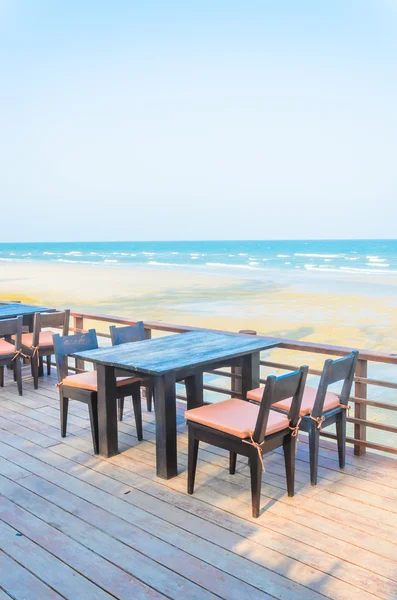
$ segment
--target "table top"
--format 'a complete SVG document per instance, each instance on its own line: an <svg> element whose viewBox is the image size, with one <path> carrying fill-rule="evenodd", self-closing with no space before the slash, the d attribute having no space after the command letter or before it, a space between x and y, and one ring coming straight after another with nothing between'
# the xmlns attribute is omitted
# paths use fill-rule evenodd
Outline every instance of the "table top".
<svg viewBox="0 0 397 600"><path fill-rule="evenodd" d="M269 348L277 346L279 341L258 336L206 331L193 331L168 336L93 350L73 353L73 357L100 364L133 371L154 376L162 375L171 371L201 366L218 361L227 360Z"/></svg>
<svg viewBox="0 0 397 600"><path fill-rule="evenodd" d="M0 305L0 319L14 318L18 316L23 315L23 316L33 314L37 312L51 312L55 310L39 306L25 304L19 303L11 303L9 304Z"/></svg>

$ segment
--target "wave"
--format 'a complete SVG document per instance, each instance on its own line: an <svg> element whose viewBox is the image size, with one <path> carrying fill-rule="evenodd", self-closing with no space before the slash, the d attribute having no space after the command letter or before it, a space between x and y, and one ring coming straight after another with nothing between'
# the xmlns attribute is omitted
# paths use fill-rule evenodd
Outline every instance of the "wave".
<svg viewBox="0 0 397 600"><path fill-rule="evenodd" d="M147 264L151 265L160 266L182 267L188 267L191 265L176 263L167 263L155 261L149 261Z"/></svg>
<svg viewBox="0 0 397 600"><path fill-rule="evenodd" d="M280 258L289 258L289 255L285 254L278 254L277 257Z"/></svg>
<svg viewBox="0 0 397 600"><path fill-rule="evenodd" d="M53 252L43 252L43 255L54 255L57 253Z"/></svg>
<svg viewBox="0 0 397 600"><path fill-rule="evenodd" d="M366 258L372 263L382 263L386 261L386 259L385 258L381 258L376 256L367 256Z"/></svg>
<svg viewBox="0 0 397 600"><path fill-rule="evenodd" d="M218 263L206 262L205 264L208 266L212 267L212 266L216 267L227 268L233 268L248 269L257 270L260 268L255 266L247 265L240 265L234 264Z"/></svg>
<svg viewBox="0 0 397 600"><path fill-rule="evenodd" d="M327 254L307 253L295 253L294 256L305 257L325 258L337 258L345 256L342 254Z"/></svg>
<svg viewBox="0 0 397 600"><path fill-rule="evenodd" d="M106 259L102 262L109 263L118 263L118 260L114 259Z"/></svg>
<svg viewBox="0 0 397 600"><path fill-rule="evenodd" d="M365 264L368 266L380 268L384 267L388 267L391 265L388 263L372 263L370 262Z"/></svg>
<svg viewBox="0 0 397 600"><path fill-rule="evenodd" d="M60 259L56 259L56 262L66 263L73 264L84 264L97 265L100 263L93 261L76 260Z"/></svg>
<svg viewBox="0 0 397 600"><path fill-rule="evenodd" d="M81 251L73 251L65 253L64 252L64 256L78 256L82 254Z"/></svg>

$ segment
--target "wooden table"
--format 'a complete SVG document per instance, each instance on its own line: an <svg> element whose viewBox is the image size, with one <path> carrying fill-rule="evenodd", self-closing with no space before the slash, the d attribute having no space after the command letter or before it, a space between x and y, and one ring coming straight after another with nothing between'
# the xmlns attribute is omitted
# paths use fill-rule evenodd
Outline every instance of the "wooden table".
<svg viewBox="0 0 397 600"><path fill-rule="evenodd" d="M278 345L277 341L255 336L204 331L195 331L83 352L73 353L73 357L95 363L97 369L98 383L99 453L108 458L118 453L117 422L117 397L116 376L134 374L140 376L150 377L154 379L155 392L157 476L167 479L177 476L176 403L175 387L176 381L185 380L188 409L203 405L203 372L226 366L240 366L242 370L242 394L244 398L249 390L259 386L260 358L260 351Z"/></svg>
<svg viewBox="0 0 397 600"><path fill-rule="evenodd" d="M0 319L5 319L14 318L21 315L24 317L24 325L27 325L29 327L29 331L32 331L33 321L34 314L38 312L52 312L56 309L51 309L39 306L25 304L19 303L7 303L9 304L0 305Z"/></svg>

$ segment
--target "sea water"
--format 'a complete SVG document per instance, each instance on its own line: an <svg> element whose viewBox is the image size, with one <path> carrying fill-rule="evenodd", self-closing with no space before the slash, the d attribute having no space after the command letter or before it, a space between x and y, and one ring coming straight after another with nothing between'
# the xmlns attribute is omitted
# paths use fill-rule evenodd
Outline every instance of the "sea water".
<svg viewBox="0 0 397 600"><path fill-rule="evenodd" d="M315 272L327 274L339 274L384 276L397 274L397 240L316 240L304 241L284 240L282 241L231 241L93 242L15 243L0 243L0 262L41 262L98 265L113 267L125 265L135 265L151 267L183 268L218 271L263 273L264 271L303 272Z"/></svg>

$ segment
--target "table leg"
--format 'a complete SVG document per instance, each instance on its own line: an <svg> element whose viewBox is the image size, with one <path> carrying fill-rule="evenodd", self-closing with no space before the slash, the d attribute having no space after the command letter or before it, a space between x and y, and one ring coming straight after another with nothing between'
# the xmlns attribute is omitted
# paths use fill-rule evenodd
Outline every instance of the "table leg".
<svg viewBox="0 0 397 600"><path fill-rule="evenodd" d="M154 379L156 408L155 412L156 422L156 468L157 476L164 479L169 479L177 475L177 458L176 403L175 378L172 375L168 374Z"/></svg>
<svg viewBox="0 0 397 600"><path fill-rule="evenodd" d="M251 390L259 387L260 383L260 352L254 352L253 354L247 355L242 358L242 378L241 382L242 386L242 398L246 400L247 392Z"/></svg>
<svg viewBox="0 0 397 600"><path fill-rule="evenodd" d="M98 391L98 415L99 437L99 453L107 458L118 454L117 408L117 388L116 384L115 371L113 367L101 365L97 364Z"/></svg>
<svg viewBox="0 0 397 600"><path fill-rule="evenodd" d="M203 372L190 376L185 379L187 402L187 408L188 410L199 407L203 405Z"/></svg>

